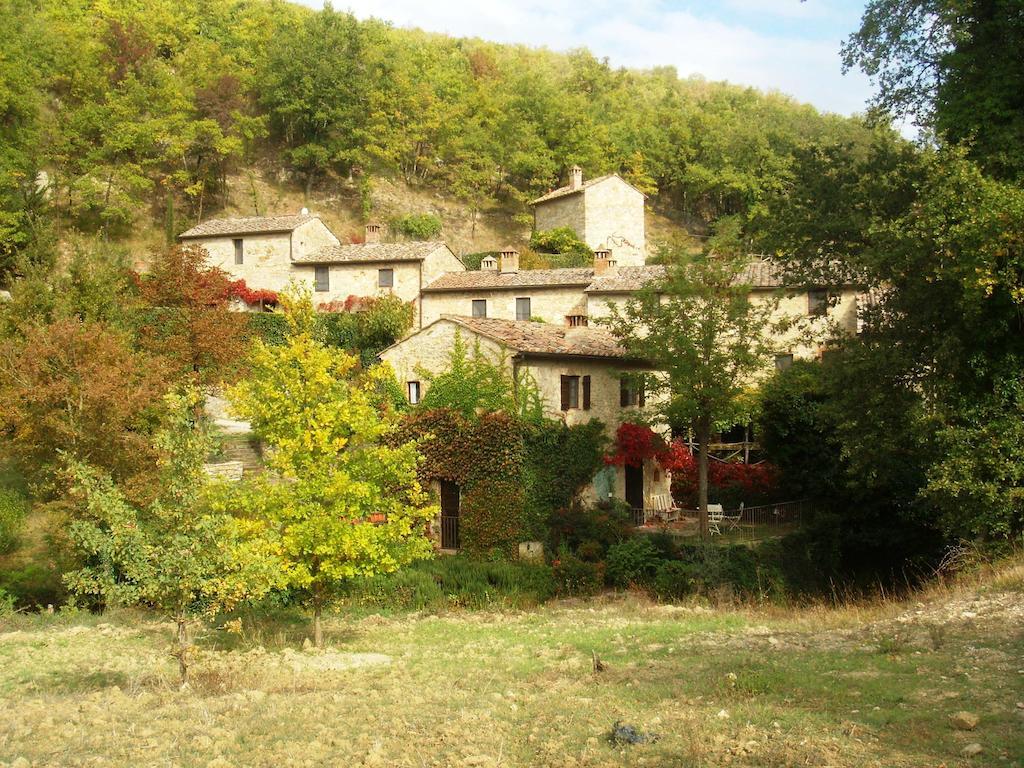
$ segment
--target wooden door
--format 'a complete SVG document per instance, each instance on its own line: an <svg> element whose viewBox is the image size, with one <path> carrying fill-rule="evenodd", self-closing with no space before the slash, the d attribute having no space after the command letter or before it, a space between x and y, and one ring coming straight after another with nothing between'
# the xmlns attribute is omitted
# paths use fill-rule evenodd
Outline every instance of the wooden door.
<svg viewBox="0 0 1024 768"><path fill-rule="evenodd" d="M457 550L460 548L459 533L460 489L458 485L449 481L441 481L440 495L441 499L441 549Z"/></svg>
<svg viewBox="0 0 1024 768"><path fill-rule="evenodd" d="M644 505L644 483L643 468L627 465L625 467L625 500L632 509L643 509Z"/></svg>

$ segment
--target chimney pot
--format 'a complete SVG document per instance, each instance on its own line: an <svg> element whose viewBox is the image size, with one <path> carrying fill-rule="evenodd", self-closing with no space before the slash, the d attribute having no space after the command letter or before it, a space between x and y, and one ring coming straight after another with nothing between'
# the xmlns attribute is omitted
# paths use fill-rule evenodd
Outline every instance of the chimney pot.
<svg viewBox="0 0 1024 768"><path fill-rule="evenodd" d="M595 276L603 275L609 272L614 272L618 262L613 258L611 250L604 246L594 250L594 270Z"/></svg>
<svg viewBox="0 0 1024 768"><path fill-rule="evenodd" d="M575 190L581 188L583 184L583 173L581 167L575 164L570 170L570 188Z"/></svg>
<svg viewBox="0 0 1024 768"><path fill-rule="evenodd" d="M488 255L482 259L480 266L481 271L498 271L498 261L496 257L492 255Z"/></svg>
<svg viewBox="0 0 1024 768"><path fill-rule="evenodd" d="M364 242L368 244L371 243L379 243L381 235L381 225L377 223L367 223L365 227L365 235Z"/></svg>
<svg viewBox="0 0 1024 768"><path fill-rule="evenodd" d="M519 251L512 247L505 247L500 253L500 273L515 273L519 271Z"/></svg>

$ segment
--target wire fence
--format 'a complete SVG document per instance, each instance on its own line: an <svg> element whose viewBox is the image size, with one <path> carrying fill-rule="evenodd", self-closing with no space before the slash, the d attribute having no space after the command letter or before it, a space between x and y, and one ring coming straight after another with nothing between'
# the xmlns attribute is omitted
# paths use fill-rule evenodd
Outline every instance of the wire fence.
<svg viewBox="0 0 1024 768"><path fill-rule="evenodd" d="M725 543L742 541L747 542L779 537L799 528L810 510L810 502L806 500L794 500L770 504L728 509L712 516L710 540ZM642 530L652 532L661 531L681 536L700 536L699 511L691 509L677 509L668 513L653 510L633 509L633 522Z"/></svg>

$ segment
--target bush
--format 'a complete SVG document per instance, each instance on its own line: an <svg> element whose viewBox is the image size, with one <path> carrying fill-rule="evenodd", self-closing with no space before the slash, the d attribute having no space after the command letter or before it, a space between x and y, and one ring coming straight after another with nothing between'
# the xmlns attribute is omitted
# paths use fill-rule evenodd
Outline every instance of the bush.
<svg viewBox="0 0 1024 768"><path fill-rule="evenodd" d="M593 595L600 591L603 583L604 567L602 563L585 562L567 551L562 551L553 563L553 576L556 592L559 596L574 596Z"/></svg>
<svg viewBox="0 0 1024 768"><path fill-rule="evenodd" d="M67 597L67 592L62 580L60 570L35 563L30 563L19 569L0 571L0 590L10 595L18 606L28 607L63 604Z"/></svg>
<svg viewBox="0 0 1024 768"><path fill-rule="evenodd" d="M438 236L442 229L442 220L434 214L410 214L393 219L390 224L391 232L416 240L430 240Z"/></svg>
<svg viewBox="0 0 1024 768"><path fill-rule="evenodd" d="M260 312L258 313L248 313L249 330L251 334L269 345L284 345L288 329L287 321L283 314L275 312Z"/></svg>
<svg viewBox="0 0 1024 768"><path fill-rule="evenodd" d="M662 562L660 553L646 536L637 536L621 543L610 546L607 552L606 563L606 578L611 585L622 588L632 585L648 585Z"/></svg>
<svg viewBox="0 0 1024 768"><path fill-rule="evenodd" d="M552 267L579 267L590 266L593 262L593 251L583 242L571 227L560 227L545 231L534 231L531 236L530 245L536 251L552 255Z"/></svg>
<svg viewBox="0 0 1024 768"><path fill-rule="evenodd" d="M11 551L18 545L18 536L28 510L28 502L21 494L11 489L0 488L0 555Z"/></svg>
<svg viewBox="0 0 1024 768"><path fill-rule="evenodd" d="M503 561L482 561L459 555L418 562L395 573L354 582L349 589L348 598L356 604L396 610L439 610L452 607L483 608L498 606L516 608L530 607L551 598L555 591L551 568L543 565Z"/></svg>
<svg viewBox="0 0 1024 768"><path fill-rule="evenodd" d="M659 565L653 580L653 591L657 597L666 600L675 600L680 599L694 592L697 580L696 567L692 564L679 561L665 561Z"/></svg>
<svg viewBox="0 0 1024 768"><path fill-rule="evenodd" d="M611 545L624 541L633 535L634 530L629 506L621 500L614 499L599 502L593 506L589 507L577 501L563 509L556 510L549 522L551 551L558 551L564 548L575 552L585 541L592 548L595 543L600 547L600 553L596 559L600 559Z"/></svg>

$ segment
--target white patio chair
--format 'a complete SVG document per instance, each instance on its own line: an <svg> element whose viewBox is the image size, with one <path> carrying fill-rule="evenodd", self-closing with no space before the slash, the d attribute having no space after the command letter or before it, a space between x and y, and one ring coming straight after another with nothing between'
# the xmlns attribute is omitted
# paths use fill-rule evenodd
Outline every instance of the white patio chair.
<svg viewBox="0 0 1024 768"><path fill-rule="evenodd" d="M720 526L724 519L724 510L722 504L708 504L708 527L709 535L721 535L721 531Z"/></svg>
<svg viewBox="0 0 1024 768"><path fill-rule="evenodd" d="M741 502L738 510L729 514L723 513L723 520L727 525L727 530L737 530L744 511L744 502Z"/></svg>

